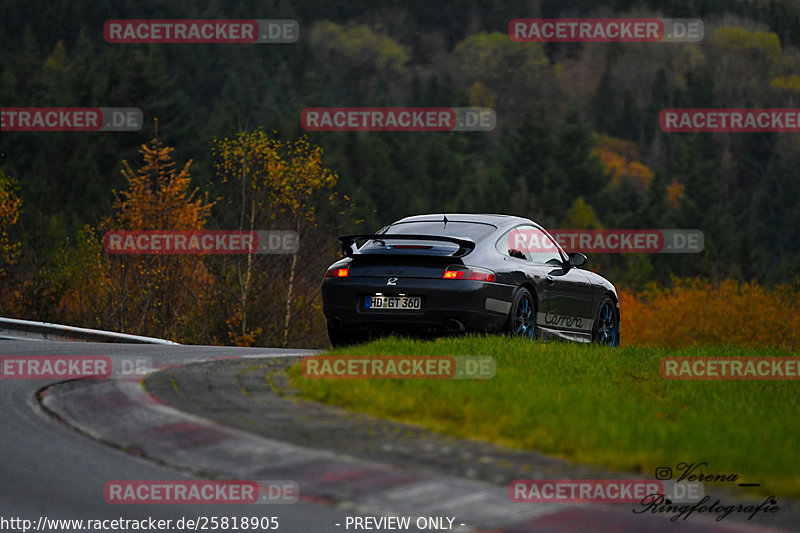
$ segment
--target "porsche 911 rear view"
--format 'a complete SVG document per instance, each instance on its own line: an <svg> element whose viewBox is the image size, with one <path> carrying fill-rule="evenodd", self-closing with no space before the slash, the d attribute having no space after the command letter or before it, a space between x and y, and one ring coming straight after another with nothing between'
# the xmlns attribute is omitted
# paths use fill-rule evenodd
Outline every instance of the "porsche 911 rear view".
<svg viewBox="0 0 800 533"><path fill-rule="evenodd" d="M468 331L495 333L503 332L528 338L551 336L585 342L596 340L613 346L619 343L619 310L614 286L598 275L579 269L587 258L581 254L566 254L541 227L527 219L503 215L436 214L407 217L370 234L345 235L339 238L344 257L329 267L322 285L323 311L328 322L329 337L334 346L356 343L389 333L424 335L452 334ZM551 240L553 253L543 253L517 246L516 232L539 232L538 238ZM611 302L601 310L600 304Z"/></svg>

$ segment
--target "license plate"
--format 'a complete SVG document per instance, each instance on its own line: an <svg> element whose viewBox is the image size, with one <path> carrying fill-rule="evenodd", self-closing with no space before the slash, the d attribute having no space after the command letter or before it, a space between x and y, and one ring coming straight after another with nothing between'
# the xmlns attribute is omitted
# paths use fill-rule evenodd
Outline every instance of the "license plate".
<svg viewBox="0 0 800 533"><path fill-rule="evenodd" d="M422 297L401 297L379 296L365 296L364 308L367 310L421 310Z"/></svg>

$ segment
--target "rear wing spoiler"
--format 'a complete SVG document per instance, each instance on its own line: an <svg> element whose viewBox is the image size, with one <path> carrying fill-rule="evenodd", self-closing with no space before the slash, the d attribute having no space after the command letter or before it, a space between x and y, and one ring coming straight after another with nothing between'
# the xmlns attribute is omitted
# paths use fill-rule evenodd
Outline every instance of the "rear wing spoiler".
<svg viewBox="0 0 800 533"><path fill-rule="evenodd" d="M473 251L476 245L473 240L445 236L429 235L403 234L353 234L339 237L343 254L348 257L353 257L355 251L352 245L359 240L376 240L382 242L386 240L418 240L449 242L457 245L460 247L450 256L456 258L462 257Z"/></svg>

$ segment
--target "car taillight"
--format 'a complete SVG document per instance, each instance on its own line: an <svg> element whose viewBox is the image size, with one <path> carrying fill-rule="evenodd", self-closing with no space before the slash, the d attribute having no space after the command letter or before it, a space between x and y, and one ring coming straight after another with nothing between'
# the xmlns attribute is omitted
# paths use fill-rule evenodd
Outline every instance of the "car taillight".
<svg viewBox="0 0 800 533"><path fill-rule="evenodd" d="M492 282L495 280L495 274L491 270L475 267L452 266L452 265L447 268L443 274L442 279L461 279Z"/></svg>
<svg viewBox="0 0 800 533"><path fill-rule="evenodd" d="M349 268L347 267L343 268L330 268L326 273L326 277L348 277L349 273Z"/></svg>

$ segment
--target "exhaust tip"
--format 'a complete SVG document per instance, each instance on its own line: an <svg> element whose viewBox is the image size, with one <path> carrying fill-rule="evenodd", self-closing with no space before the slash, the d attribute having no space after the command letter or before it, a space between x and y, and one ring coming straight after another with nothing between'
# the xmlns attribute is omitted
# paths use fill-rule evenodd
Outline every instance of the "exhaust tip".
<svg viewBox="0 0 800 533"><path fill-rule="evenodd" d="M329 321L330 325L334 328L338 328L342 327L343 323L343 321L341 317L337 316L332 316Z"/></svg>
<svg viewBox="0 0 800 533"><path fill-rule="evenodd" d="M466 328L463 323L456 319L450 318L445 321L445 328L450 332L462 332L466 330Z"/></svg>

